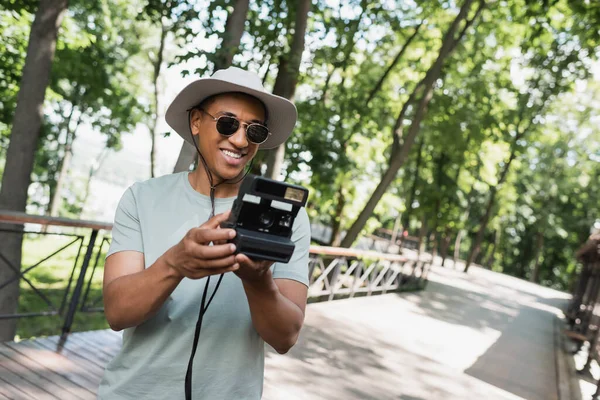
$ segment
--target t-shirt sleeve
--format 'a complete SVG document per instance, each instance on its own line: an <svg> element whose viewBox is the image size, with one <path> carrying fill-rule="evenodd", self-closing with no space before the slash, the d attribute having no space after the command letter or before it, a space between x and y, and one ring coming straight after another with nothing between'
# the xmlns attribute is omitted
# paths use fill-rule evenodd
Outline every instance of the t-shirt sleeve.
<svg viewBox="0 0 600 400"><path fill-rule="evenodd" d="M308 269L310 242L311 239L310 224L305 208L301 208L294 222L293 230L291 239L295 245L294 252L290 260L287 264L283 263L275 263L273 269L273 279L289 279L297 281L307 286L309 285Z"/></svg>
<svg viewBox="0 0 600 400"><path fill-rule="evenodd" d="M132 189L130 186L123 195L118 205L115 216L112 232L112 238L107 257L115 253L122 251L133 251L144 252L143 244L140 224L137 205L135 197Z"/></svg>

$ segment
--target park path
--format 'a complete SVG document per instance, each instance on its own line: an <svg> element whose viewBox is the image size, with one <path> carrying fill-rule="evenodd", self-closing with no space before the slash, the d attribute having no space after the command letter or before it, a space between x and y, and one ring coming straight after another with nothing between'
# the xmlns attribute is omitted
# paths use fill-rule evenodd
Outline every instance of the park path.
<svg viewBox="0 0 600 400"><path fill-rule="evenodd" d="M468 274L436 266L429 276L430 282L424 292L404 293L344 300L310 305L307 311L306 324L298 343L288 355L281 356L269 351L266 362L265 400L290 399L393 399L404 400L503 399L558 400L555 363L554 320L568 300L568 295L504 275L473 267Z"/></svg>
<svg viewBox="0 0 600 400"><path fill-rule="evenodd" d="M366 400L370 399L425 400L483 399L488 400L557 400L553 322L568 299L567 295L503 275L475 268L467 274L439 267L433 267L427 289L421 292L398 293L312 304L307 307L306 323L298 343L286 356L267 351L264 400ZM65 347L57 352L58 336L14 343L0 343L0 399L93 399L105 366L120 347L120 334L108 330L77 333L70 335Z"/></svg>

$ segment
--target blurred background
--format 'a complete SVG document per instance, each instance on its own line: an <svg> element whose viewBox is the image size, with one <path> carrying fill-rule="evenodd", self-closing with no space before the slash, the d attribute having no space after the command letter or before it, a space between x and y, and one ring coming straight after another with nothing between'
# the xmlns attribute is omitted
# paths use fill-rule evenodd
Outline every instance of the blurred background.
<svg viewBox="0 0 600 400"><path fill-rule="evenodd" d="M472 265L518 278L563 293L577 291L583 268L575 253L600 227L600 3L592 0L431 0L416 1L318 0L163 0L129 1L3 0L0 9L0 210L18 223L1 233L0 315L38 313L50 304L50 314L29 319L0 319L2 340L59 334L69 299L81 268L90 229L70 225L71 239L52 217L110 222L123 191L134 182L195 167L194 153L163 121L167 105L187 83L232 65L257 72L268 90L295 101L300 116L294 134L283 148L260 153L253 172L309 187L311 193L307 207L313 227L313 244L398 255L453 270L447 275L462 281ZM90 296L101 296L101 271L105 240L90 243L98 254L91 277L84 276ZM75 315L74 331L107 328L102 314ZM336 254L314 251L312 273L331 278L325 268ZM71 241L77 241L38 269L36 263ZM339 272L350 274L351 261L363 257L356 252ZM48 219L27 220L24 213ZM595 329L580 341L592 340Z"/></svg>

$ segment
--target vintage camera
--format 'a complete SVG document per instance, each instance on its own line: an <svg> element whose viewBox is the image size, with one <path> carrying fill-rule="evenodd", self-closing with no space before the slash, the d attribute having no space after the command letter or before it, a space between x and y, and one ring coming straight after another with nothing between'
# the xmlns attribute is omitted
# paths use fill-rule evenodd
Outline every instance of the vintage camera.
<svg viewBox="0 0 600 400"><path fill-rule="evenodd" d="M229 219L220 225L223 227L235 229L237 233L235 238L229 242L236 244L236 253L242 253L255 260L268 260L287 263L292 256L295 246L291 240L293 223L300 208L306 205L308 190L300 186L285 183L254 175L248 175L244 180L240 188L238 196L234 203Z"/></svg>

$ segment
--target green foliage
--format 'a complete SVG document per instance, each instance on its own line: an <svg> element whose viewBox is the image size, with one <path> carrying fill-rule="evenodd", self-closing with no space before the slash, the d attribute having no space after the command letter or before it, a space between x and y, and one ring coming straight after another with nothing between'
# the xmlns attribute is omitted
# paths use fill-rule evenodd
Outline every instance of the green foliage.
<svg viewBox="0 0 600 400"><path fill-rule="evenodd" d="M121 134L131 132L137 123L148 116L148 103L139 102L147 89L136 63L141 47L135 22L136 9L125 1L111 2L72 2L63 23L57 44L46 105L46 113L34 166L33 181L46 187L47 193L53 193L65 154L76 136L78 127L84 126L105 134L107 147L119 148ZM20 79L29 32L26 28L31 22L32 18L25 7L17 11L1 11L0 18L12 23L1 32L8 39L2 41L7 51L2 53L2 64L0 68L0 90L3 94L3 104L0 110L0 139L6 143L16 102L18 83ZM34 197L32 203L44 209L43 198Z"/></svg>
<svg viewBox="0 0 600 400"><path fill-rule="evenodd" d="M0 12L0 96L3 100L0 103L0 157L4 159L4 152L8 145L8 138L10 134L10 127L16 104L16 100L21 76L20 72L24 65L28 34L30 29L31 19L30 15L23 12L16 11Z"/></svg>
<svg viewBox="0 0 600 400"><path fill-rule="evenodd" d="M509 2L488 0L477 21L466 30L457 48L445 63L416 141L404 165L367 224L365 234L381 227L392 228L399 215L415 236L424 220L433 245L453 241L459 232L466 233L461 247L463 258L471 247L492 195L494 199L479 262L490 260L494 269L529 279L538 258L541 283L566 289L575 269L574 252L598 217L600 162L598 119L598 64L600 8L592 2L517 0ZM286 144L284 168L287 180L307 186L311 191L308 210L312 220L332 227L335 233L346 229L358 215L388 167L397 115L437 57L444 35L462 3L448 0L372 2L363 0L317 1L311 7L295 102L300 114L295 133ZM157 112L148 93L153 72L149 62L156 59L161 28L169 31L168 65L184 65L184 74L206 75L220 62L223 41L228 37L226 22L233 9L233 0L220 0L202 3L180 0L148 0L140 4L106 1L71 4L58 42L43 134L36 160L35 180L43 184L45 193L52 192L70 134L82 123L106 135L108 147L118 146L122 135ZM288 54L295 16L295 3L285 0L268 0L263 2L251 1L240 46L232 63L259 72L267 87L273 86L280 63ZM0 89L0 144L5 148L22 68L33 4L14 2L0 13ZM80 209L76 185L71 186L63 207L64 215L76 215ZM416 111L413 101L399 127L407 128Z"/></svg>

